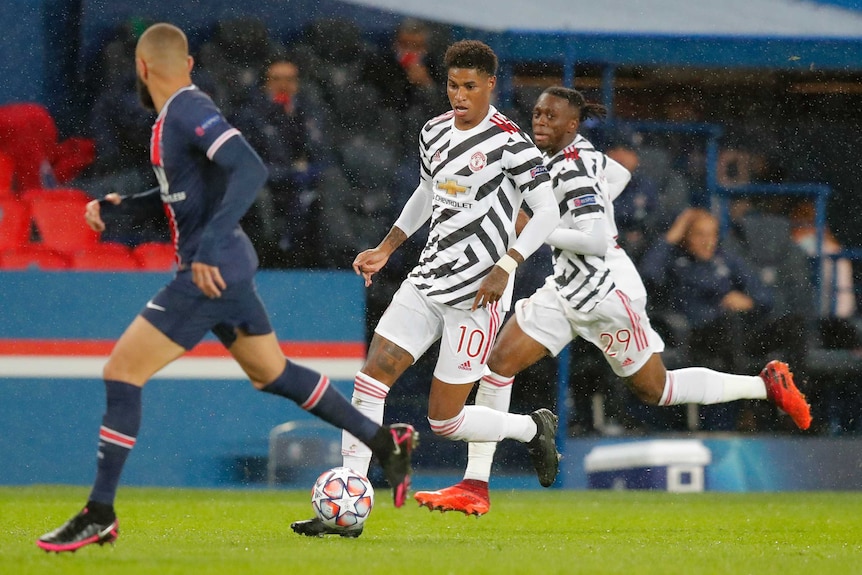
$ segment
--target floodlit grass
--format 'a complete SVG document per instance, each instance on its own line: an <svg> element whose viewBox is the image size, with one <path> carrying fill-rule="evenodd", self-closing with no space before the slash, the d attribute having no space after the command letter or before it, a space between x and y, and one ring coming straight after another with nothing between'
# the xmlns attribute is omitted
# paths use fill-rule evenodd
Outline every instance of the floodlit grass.
<svg viewBox="0 0 862 575"><path fill-rule="evenodd" d="M303 574L319 573L428 574L653 574L862 574L862 494L852 493L807 492L730 494L722 493L690 494L556 490L492 492L492 511L482 518L428 512L411 501L402 510L393 508L388 490L378 490L376 507L360 539L298 537L289 528L290 521L311 517L308 491L203 490L122 488L118 500L121 534L115 546L88 546L75 553L48 554L35 547L35 538L69 518L82 505L88 491L79 487L0 487L0 574L26 575L115 573L164 575L194 573Z"/></svg>

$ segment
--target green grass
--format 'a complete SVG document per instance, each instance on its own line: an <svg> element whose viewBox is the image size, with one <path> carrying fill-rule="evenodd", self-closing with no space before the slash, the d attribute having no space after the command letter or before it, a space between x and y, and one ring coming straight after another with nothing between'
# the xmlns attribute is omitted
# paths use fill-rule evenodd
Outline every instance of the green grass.
<svg viewBox="0 0 862 575"><path fill-rule="evenodd" d="M115 546L88 546L73 554L47 554L34 546L35 538L69 518L86 498L87 490L79 487L38 486L0 489L0 575L105 573L166 575L191 573L308 574L487 574L534 573L542 575L584 573L611 574L835 574L862 573L862 494L829 492L672 494L659 492L549 491L494 491L492 511L482 518L428 512L411 501L402 509L393 509L388 490L381 490L363 536L357 539L299 537L290 531L289 521L311 517L308 491L230 491L122 488L117 504L121 522L121 535Z"/></svg>

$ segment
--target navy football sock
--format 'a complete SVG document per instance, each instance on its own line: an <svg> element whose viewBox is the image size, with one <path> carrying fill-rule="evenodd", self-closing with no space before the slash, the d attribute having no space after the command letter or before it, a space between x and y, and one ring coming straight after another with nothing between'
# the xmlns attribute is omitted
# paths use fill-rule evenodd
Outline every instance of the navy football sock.
<svg viewBox="0 0 862 575"><path fill-rule="evenodd" d="M109 505L113 505L122 470L129 453L135 443L141 420L141 387L119 381L105 380L107 406L100 429L96 480L88 500Z"/></svg>
<svg viewBox="0 0 862 575"><path fill-rule="evenodd" d="M286 397L296 402L299 406L327 422L352 434L360 440L370 446L380 426L357 410L338 390L331 386L329 378L313 370L288 361L285 371L273 382L261 389L265 392Z"/></svg>

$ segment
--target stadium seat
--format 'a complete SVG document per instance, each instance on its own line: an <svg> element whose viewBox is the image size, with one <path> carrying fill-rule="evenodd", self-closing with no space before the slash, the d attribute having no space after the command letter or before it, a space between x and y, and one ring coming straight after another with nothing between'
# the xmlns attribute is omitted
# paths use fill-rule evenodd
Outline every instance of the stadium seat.
<svg viewBox="0 0 862 575"><path fill-rule="evenodd" d="M163 242L147 242L139 245L133 249L133 254L138 260L142 269L154 271L168 271L176 268L175 250L172 244Z"/></svg>
<svg viewBox="0 0 862 575"><path fill-rule="evenodd" d="M79 271L139 271L141 268L138 260L127 246L121 244L105 242L107 243L99 243L71 253L71 269Z"/></svg>
<svg viewBox="0 0 862 575"><path fill-rule="evenodd" d="M32 217L44 247L70 254L98 244L100 234L90 229L84 221L84 213L86 205L91 199L84 191L72 189L34 189L24 192L23 199L29 204Z"/></svg>
<svg viewBox="0 0 862 575"><path fill-rule="evenodd" d="M70 266L70 261L66 255L43 247L37 244L31 244L22 247L0 251L0 269L9 270L24 270L28 269L51 270L67 270Z"/></svg>
<svg viewBox="0 0 862 575"><path fill-rule="evenodd" d="M30 213L28 203L11 198L4 198L0 197L0 250L16 248L25 246L29 242L30 234Z"/></svg>
<svg viewBox="0 0 862 575"><path fill-rule="evenodd" d="M10 156L1 152L0 153L0 199L14 196L12 189L14 174L14 162Z"/></svg>

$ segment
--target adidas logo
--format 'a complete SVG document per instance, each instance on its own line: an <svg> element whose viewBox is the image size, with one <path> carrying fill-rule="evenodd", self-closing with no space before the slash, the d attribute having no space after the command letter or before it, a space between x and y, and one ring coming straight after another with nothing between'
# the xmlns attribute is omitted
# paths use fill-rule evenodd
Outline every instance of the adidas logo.
<svg viewBox="0 0 862 575"><path fill-rule="evenodd" d="M460 370L470 371L472 368L469 360L459 365L458 368Z"/></svg>
<svg viewBox="0 0 862 575"><path fill-rule="evenodd" d="M633 364L635 362L630 358L626 358L626 359L621 365L621 367L625 367Z"/></svg>
<svg viewBox="0 0 862 575"><path fill-rule="evenodd" d="M441 160L441 156L439 151L440 150L436 151L432 158L432 162L440 162Z"/></svg>

